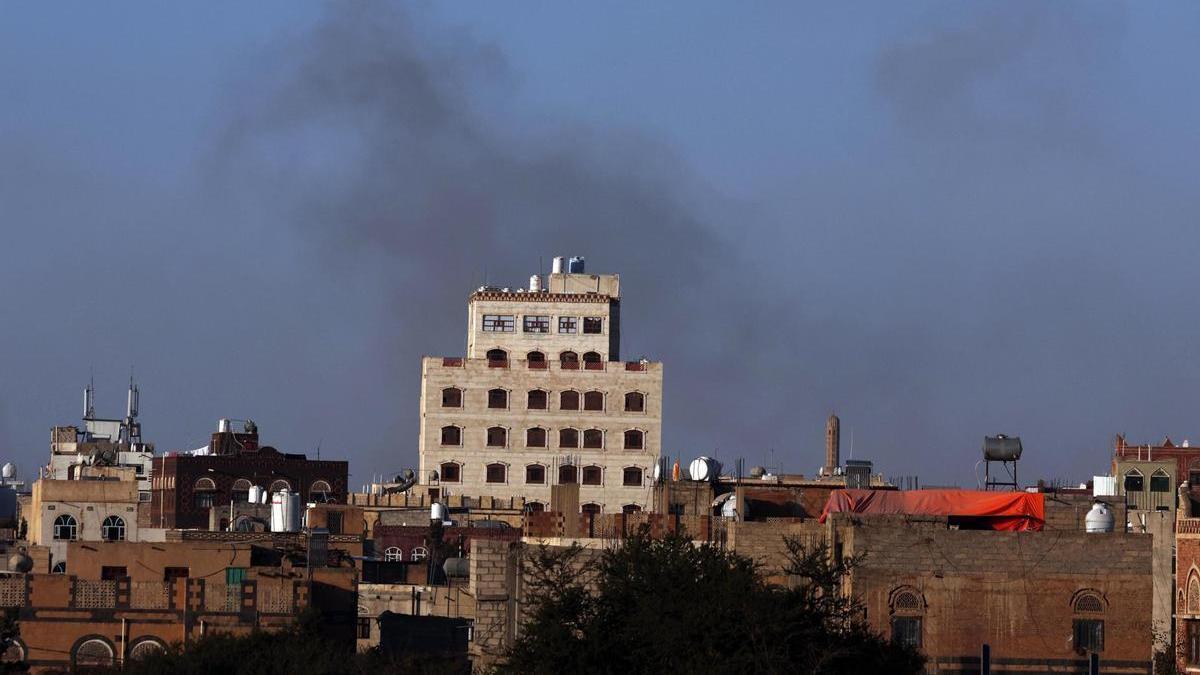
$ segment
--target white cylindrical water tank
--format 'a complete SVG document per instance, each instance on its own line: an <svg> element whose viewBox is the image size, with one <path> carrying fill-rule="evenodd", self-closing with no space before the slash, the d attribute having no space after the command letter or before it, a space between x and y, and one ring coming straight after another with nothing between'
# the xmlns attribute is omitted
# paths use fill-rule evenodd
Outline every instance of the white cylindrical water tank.
<svg viewBox="0 0 1200 675"><path fill-rule="evenodd" d="M301 530L302 504L298 493L282 490L272 494L271 503L271 532L297 532Z"/></svg>
<svg viewBox="0 0 1200 675"><path fill-rule="evenodd" d="M218 421L218 433L226 433L230 432L231 428L231 419L223 418Z"/></svg>
<svg viewBox="0 0 1200 675"><path fill-rule="evenodd" d="M1100 502L1096 502L1090 511L1085 515L1085 526L1086 532L1093 533L1106 533L1113 532L1115 525L1115 518L1107 504Z"/></svg>
<svg viewBox="0 0 1200 675"><path fill-rule="evenodd" d="M247 501L250 503L255 504L261 503L263 496L263 488L256 485L254 485L249 488Z"/></svg>
<svg viewBox="0 0 1200 675"><path fill-rule="evenodd" d="M697 481L707 481L715 479L718 475L720 470L720 464L716 460L706 456L701 456L692 461L689 466L689 474L692 480Z"/></svg>
<svg viewBox="0 0 1200 675"><path fill-rule="evenodd" d="M445 522L448 518L448 512L446 506L439 502L434 502L431 506L431 521Z"/></svg>
<svg viewBox="0 0 1200 675"><path fill-rule="evenodd" d="M14 478L16 468L14 464L10 462L6 462L0 469L0 476L6 479Z"/></svg>
<svg viewBox="0 0 1200 675"><path fill-rule="evenodd" d="M556 274L560 274L564 272L564 268L565 258L562 256L555 256L552 261L552 273Z"/></svg>
<svg viewBox="0 0 1200 675"><path fill-rule="evenodd" d="M531 275L529 283L529 292L534 293L541 292L542 289L541 284L541 279L540 275Z"/></svg>

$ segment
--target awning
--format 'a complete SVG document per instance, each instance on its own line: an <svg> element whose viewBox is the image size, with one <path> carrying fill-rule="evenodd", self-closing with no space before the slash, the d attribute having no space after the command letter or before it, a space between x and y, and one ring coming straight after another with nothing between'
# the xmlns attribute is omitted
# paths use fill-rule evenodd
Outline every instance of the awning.
<svg viewBox="0 0 1200 675"><path fill-rule="evenodd" d="M891 514L926 515L947 516L951 523L985 529L1013 531L1039 531L1043 529L1045 518L1043 494L1037 493L1015 492L994 492L963 490L918 490L912 491L844 489L832 492L819 520L823 524L830 513L839 512L868 515Z"/></svg>

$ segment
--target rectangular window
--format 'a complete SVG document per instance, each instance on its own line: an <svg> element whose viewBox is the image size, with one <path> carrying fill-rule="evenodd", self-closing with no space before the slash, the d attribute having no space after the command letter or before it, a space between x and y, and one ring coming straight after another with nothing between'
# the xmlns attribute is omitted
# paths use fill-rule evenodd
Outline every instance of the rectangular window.
<svg viewBox="0 0 1200 675"><path fill-rule="evenodd" d="M122 566L102 566L101 571L101 580L117 580L128 576L126 567Z"/></svg>
<svg viewBox="0 0 1200 675"><path fill-rule="evenodd" d="M359 617L357 620L357 635L358 639L370 639L371 635L371 627L372 619L369 617Z"/></svg>
<svg viewBox="0 0 1200 675"><path fill-rule="evenodd" d="M225 571L226 571L225 583L228 585L239 585L244 581L246 574L246 568L236 567L227 567Z"/></svg>
<svg viewBox="0 0 1200 675"><path fill-rule="evenodd" d="M149 491L140 491L138 497L139 502L148 502L152 501L152 493Z"/></svg>
<svg viewBox="0 0 1200 675"><path fill-rule="evenodd" d="M1170 480L1168 476L1162 475L1152 475L1150 481L1150 491L1162 493L1170 492L1169 484Z"/></svg>
<svg viewBox="0 0 1200 675"><path fill-rule="evenodd" d="M164 567L164 581L169 581L173 579L186 579L189 575L189 567Z"/></svg>
<svg viewBox="0 0 1200 675"><path fill-rule="evenodd" d="M1140 474L1132 473L1126 475L1124 479L1124 488L1126 492L1139 492L1143 491L1144 478Z"/></svg>
<svg viewBox="0 0 1200 675"><path fill-rule="evenodd" d="M922 619L919 617L894 617L892 621L892 637L893 641L903 645L919 648L922 646Z"/></svg>
<svg viewBox="0 0 1200 675"><path fill-rule="evenodd" d="M575 317L559 317L558 324L558 333L568 333L573 334L578 332L578 319Z"/></svg>
<svg viewBox="0 0 1200 675"><path fill-rule="evenodd" d="M550 316L523 316L523 331L527 333L549 333L550 327Z"/></svg>
<svg viewBox="0 0 1200 675"><path fill-rule="evenodd" d="M603 318L599 317L585 317L583 320L583 334L602 334L603 330Z"/></svg>
<svg viewBox="0 0 1200 675"><path fill-rule="evenodd" d="M327 521L326 526L330 534L343 534L343 513L331 511L327 513Z"/></svg>
<svg viewBox="0 0 1200 675"><path fill-rule="evenodd" d="M484 315L482 328L484 332L514 332L515 326L515 319L513 315Z"/></svg>
<svg viewBox="0 0 1200 675"><path fill-rule="evenodd" d="M1076 650L1084 652L1102 652L1104 647L1104 621L1097 619L1075 619L1073 623L1074 643Z"/></svg>

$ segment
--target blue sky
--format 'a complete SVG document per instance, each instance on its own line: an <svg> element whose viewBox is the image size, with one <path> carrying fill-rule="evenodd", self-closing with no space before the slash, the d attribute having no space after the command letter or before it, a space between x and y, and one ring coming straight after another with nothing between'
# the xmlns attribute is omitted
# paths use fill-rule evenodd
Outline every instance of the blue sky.
<svg viewBox="0 0 1200 675"><path fill-rule="evenodd" d="M465 295L484 274L520 286L542 256L585 254L592 269L624 274L626 354L666 361L664 448L673 455L774 456L785 470L810 472L821 462L822 419L835 410L854 431L856 456L871 458L888 474L970 486L984 433L1021 434L1028 449L1024 475L1080 481L1105 469L1115 432L1138 442L1195 435L1196 340L1192 329L1200 101L1192 84L1200 9L1190 4L962 3L517 3L0 4L0 317L0 447L28 472L45 457L47 426L75 421L89 370L96 374L101 412L119 413L130 366L142 384L145 433L164 450L201 446L218 417L252 417L279 447L351 458L354 483L415 465L420 355L461 353Z"/></svg>

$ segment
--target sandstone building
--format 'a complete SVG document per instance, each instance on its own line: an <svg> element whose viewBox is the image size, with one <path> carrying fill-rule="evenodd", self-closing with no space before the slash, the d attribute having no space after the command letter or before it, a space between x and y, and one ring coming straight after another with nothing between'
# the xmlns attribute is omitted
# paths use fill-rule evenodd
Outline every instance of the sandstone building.
<svg viewBox="0 0 1200 675"><path fill-rule="evenodd" d="M638 511L650 507L651 475L661 449L662 363L620 361L620 276L583 274L583 259L574 259L568 271L558 258L543 287L541 275L530 278L530 290L483 286L469 297L466 358L427 357L423 359L420 432L420 479L426 493L435 498L453 495L523 496L530 510L543 510L548 503L552 484L579 484L581 509L589 513Z"/></svg>

